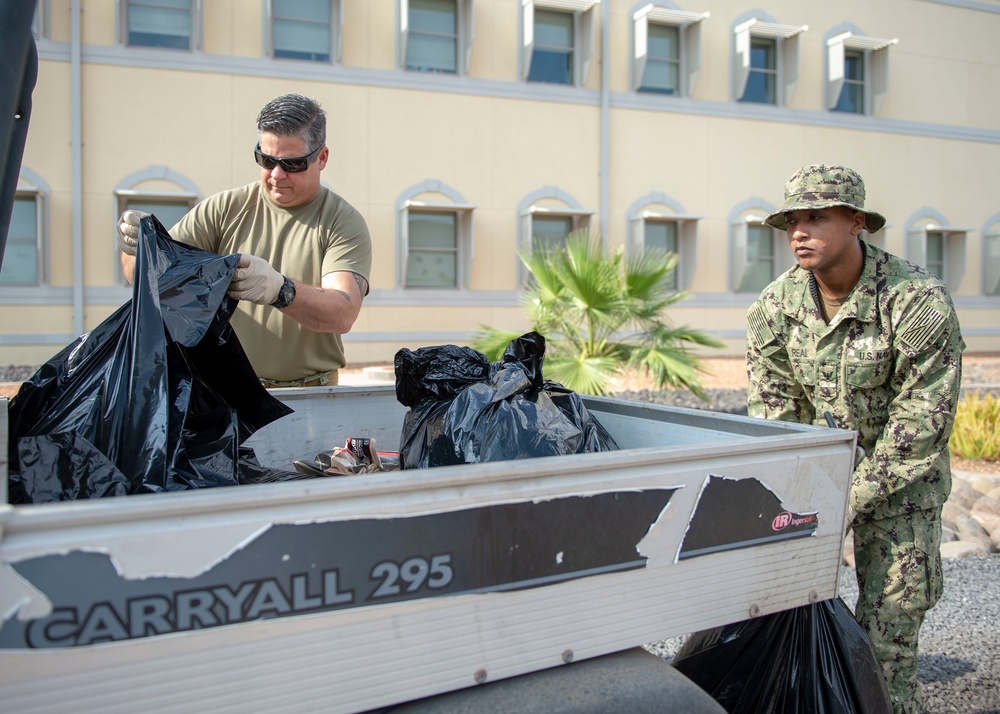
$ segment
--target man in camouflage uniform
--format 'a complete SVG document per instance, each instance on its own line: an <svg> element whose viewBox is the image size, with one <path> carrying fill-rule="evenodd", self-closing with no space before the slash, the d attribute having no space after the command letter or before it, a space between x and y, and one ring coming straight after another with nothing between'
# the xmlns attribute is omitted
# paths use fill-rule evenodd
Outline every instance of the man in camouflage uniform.
<svg viewBox="0 0 1000 714"><path fill-rule="evenodd" d="M960 388L963 341L949 292L942 281L919 268L860 240L860 231L876 232L885 224L885 217L864 208L865 190L861 177L848 167L819 165L801 168L785 185L785 205L764 219L772 227L786 231L797 265L766 287L748 313L748 407L750 416L824 425L829 412L837 426L858 431L858 452L849 499L849 522L853 527L859 597L855 615L872 642L896 712L920 712L920 694L916 679L918 632L925 613L939 600L943 585L940 556L941 509L952 488L948 445Z"/></svg>

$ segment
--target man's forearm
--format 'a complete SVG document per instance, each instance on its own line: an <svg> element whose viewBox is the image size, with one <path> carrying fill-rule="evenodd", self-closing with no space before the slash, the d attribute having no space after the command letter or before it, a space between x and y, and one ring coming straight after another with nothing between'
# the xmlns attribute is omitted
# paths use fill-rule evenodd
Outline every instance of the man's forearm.
<svg viewBox="0 0 1000 714"><path fill-rule="evenodd" d="M352 273L343 272L324 276L323 285L316 287L295 281L296 295L292 303L282 310L284 314L306 328L317 332L345 334L351 330L360 312L362 304L362 288L364 279Z"/></svg>

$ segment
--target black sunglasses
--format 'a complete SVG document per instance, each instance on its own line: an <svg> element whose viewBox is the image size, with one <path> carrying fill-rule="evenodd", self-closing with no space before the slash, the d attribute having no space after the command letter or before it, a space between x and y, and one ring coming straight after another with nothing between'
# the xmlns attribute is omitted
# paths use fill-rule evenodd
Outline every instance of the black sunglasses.
<svg viewBox="0 0 1000 714"><path fill-rule="evenodd" d="M309 163L319 152L323 146L318 147L309 154L301 157L281 158L276 157L263 153L260 149L259 143L254 150L255 162L265 170L272 171L276 165L280 165L283 171L287 173L297 173L307 170Z"/></svg>

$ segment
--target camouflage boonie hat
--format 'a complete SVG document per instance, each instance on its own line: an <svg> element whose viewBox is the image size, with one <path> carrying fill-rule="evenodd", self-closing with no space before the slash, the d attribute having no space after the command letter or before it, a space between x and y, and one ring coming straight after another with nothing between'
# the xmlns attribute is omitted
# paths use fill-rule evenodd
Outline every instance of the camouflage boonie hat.
<svg viewBox="0 0 1000 714"><path fill-rule="evenodd" d="M878 232L887 221L880 213L864 209L865 193L864 182L857 172L844 166L811 165L802 168L795 173L785 185L785 205L767 216L764 223L780 230L786 230L785 213L797 210L819 209L837 206L845 206L866 214L865 229L870 233Z"/></svg>

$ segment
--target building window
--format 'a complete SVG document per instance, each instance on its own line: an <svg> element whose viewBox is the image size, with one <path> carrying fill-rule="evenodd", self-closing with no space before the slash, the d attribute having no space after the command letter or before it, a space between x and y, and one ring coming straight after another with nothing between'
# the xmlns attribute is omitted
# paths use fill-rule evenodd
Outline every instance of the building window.
<svg viewBox="0 0 1000 714"><path fill-rule="evenodd" d="M844 57L843 84L836 104L832 109L837 111L860 114L865 114L864 53L856 50L845 51Z"/></svg>
<svg viewBox="0 0 1000 714"><path fill-rule="evenodd" d="M133 209L154 215L168 232L201 199L201 194L194 183L181 174L161 165L148 167L127 176L115 187L112 221L116 221L125 210ZM120 252L114 249L114 273L117 286L127 286L120 269Z"/></svg>
<svg viewBox="0 0 1000 714"><path fill-rule="evenodd" d="M672 95L680 95L680 70L679 29L675 26L653 24L648 27L647 54L639 89L643 91Z"/></svg>
<svg viewBox="0 0 1000 714"><path fill-rule="evenodd" d="M996 223L989 231L984 233L983 246L983 290L986 295L1000 296L1000 223Z"/></svg>
<svg viewBox="0 0 1000 714"><path fill-rule="evenodd" d="M534 18L535 40L528 77L528 81L562 84L573 84L574 47L573 26L573 15L554 11L536 10Z"/></svg>
<svg viewBox="0 0 1000 714"><path fill-rule="evenodd" d="M586 81L594 44L594 9L600 0L522 0L522 76L528 81L572 85L581 85Z"/></svg>
<svg viewBox="0 0 1000 714"><path fill-rule="evenodd" d="M754 200L730 214L730 261L729 284L733 292L758 293L795 263L784 233L764 224L763 219L772 209Z"/></svg>
<svg viewBox="0 0 1000 714"><path fill-rule="evenodd" d="M827 40L827 80L826 84L827 108L833 111L865 115L877 112L881 105L888 87L888 48L897 43L897 39L883 40L847 31L835 35Z"/></svg>
<svg viewBox="0 0 1000 714"><path fill-rule="evenodd" d="M36 193L20 193L15 194L0 277L0 285L37 286L42 283L42 222L41 197Z"/></svg>
<svg viewBox="0 0 1000 714"><path fill-rule="evenodd" d="M790 102L798 77L798 37L808 26L791 26L762 21L756 17L737 25L734 29L735 55L734 86L734 96L738 101L783 106Z"/></svg>
<svg viewBox="0 0 1000 714"><path fill-rule="evenodd" d="M552 215L533 215L531 225L531 248L552 251L564 249L569 235L573 230L573 218L568 216Z"/></svg>
<svg viewBox="0 0 1000 714"><path fill-rule="evenodd" d="M427 181L409 188L397 199L399 255L399 284L406 289L463 289L468 287L473 251L473 213L475 206L467 203L455 190L437 181Z"/></svg>
<svg viewBox="0 0 1000 714"><path fill-rule="evenodd" d="M398 34L400 66L408 70L452 74L467 74L469 70L474 27L473 0L398 0L400 25Z"/></svg>
<svg viewBox="0 0 1000 714"><path fill-rule="evenodd" d="M457 215L452 212L410 210L408 217L408 251L405 288L458 288L458 244Z"/></svg>
<svg viewBox="0 0 1000 714"><path fill-rule="evenodd" d="M526 254L537 248L546 249L560 249L565 247L568 236L575 232L589 232L594 211L583 209L574 198L554 187L546 187L525 197L518 206L519 224L518 246L519 254ZM523 286L530 275L519 259L518 264L518 284Z"/></svg>
<svg viewBox="0 0 1000 714"><path fill-rule="evenodd" d="M944 281L946 274L946 263L947 259L946 252L945 234L940 231L927 231L926 236L924 267L932 274Z"/></svg>
<svg viewBox="0 0 1000 714"><path fill-rule="evenodd" d="M671 221L659 221L651 220L644 223L644 251L650 252L666 255L678 253L678 223ZM672 291L677 290L678 283L676 269L667 276L664 282L664 287Z"/></svg>
<svg viewBox="0 0 1000 714"><path fill-rule="evenodd" d="M632 86L636 91L681 96L689 95L700 66L700 23L709 13L691 13L647 3L633 13L633 49Z"/></svg>
<svg viewBox="0 0 1000 714"><path fill-rule="evenodd" d="M194 10L192 0L125 0L125 9L126 45L133 46L189 50L193 48L192 40L194 21Z"/></svg>
<svg viewBox="0 0 1000 714"><path fill-rule="evenodd" d="M949 226L936 212L926 210L919 218L908 222L905 258L939 278L952 290L957 289L964 276L966 265L966 246L967 234L972 229Z"/></svg>
<svg viewBox="0 0 1000 714"><path fill-rule="evenodd" d="M127 196L119 192L118 201L118 216L126 210L135 210L154 215L168 232L196 203L195 197L156 196L130 192Z"/></svg>
<svg viewBox="0 0 1000 714"><path fill-rule="evenodd" d="M776 41L768 38L753 38L750 45L750 66L747 81L740 101L777 105L776 89L777 83Z"/></svg>
<svg viewBox="0 0 1000 714"><path fill-rule="evenodd" d="M639 254L649 251L677 254L677 265L668 280L668 290L686 290L690 288L695 269L695 261L697 254L697 229L700 216L686 214L680 204L661 193L654 193L639 199L627 210L628 230L626 250L629 255Z"/></svg>
<svg viewBox="0 0 1000 714"><path fill-rule="evenodd" d="M334 23L335 9L330 0L270 0L271 24L271 49L273 57L278 58L322 62L329 62L337 54L333 51L338 26Z"/></svg>

